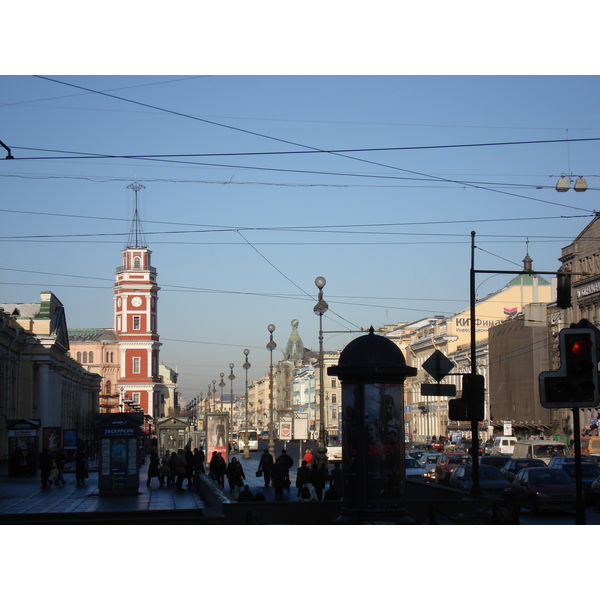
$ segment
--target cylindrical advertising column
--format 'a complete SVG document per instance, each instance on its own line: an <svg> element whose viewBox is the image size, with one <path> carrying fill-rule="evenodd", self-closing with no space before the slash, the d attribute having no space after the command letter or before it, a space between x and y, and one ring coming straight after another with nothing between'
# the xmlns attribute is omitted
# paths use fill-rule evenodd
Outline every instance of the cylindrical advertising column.
<svg viewBox="0 0 600 600"><path fill-rule="evenodd" d="M346 524L407 524L412 522L406 511L404 453L404 416L403 384L407 376L415 376L417 371L414 367L408 367L401 351L392 341L382 336L375 336L372 327L369 334L353 340L341 353L338 365L328 368L328 374L337 376L342 383L342 473L343 481L341 514L335 523Z"/></svg>

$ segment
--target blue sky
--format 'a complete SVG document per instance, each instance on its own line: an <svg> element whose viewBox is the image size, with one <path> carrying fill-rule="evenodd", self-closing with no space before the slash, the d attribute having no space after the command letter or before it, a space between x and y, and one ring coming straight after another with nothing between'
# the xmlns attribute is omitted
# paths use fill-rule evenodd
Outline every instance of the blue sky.
<svg viewBox="0 0 600 600"><path fill-rule="evenodd" d="M65 305L68 327L112 327L112 283L131 224L134 196L126 187L136 180L146 187L140 195L143 226L159 279L161 360L179 371L181 390L189 400L235 363L235 392L243 393L243 348L250 348L250 379L268 372L267 324L275 323L276 359L285 345L295 318L305 347L318 348L318 319L314 314L317 275L328 279L323 293L331 308L324 319L325 331L354 330L455 312L468 305L471 230L477 231L476 269L520 269L527 249L537 270L557 270L561 251L590 221L598 205L598 141L574 141L600 137L600 78L594 76L48 76L0 76L1 141L10 147L15 160L1 162L2 220L0 247L4 256L0 286L0 302L37 302L41 290L51 289ZM558 194L553 187L562 172L586 177L590 190ZM502 287L511 276L478 277L480 296ZM356 334L325 334L326 350L342 349Z"/></svg>

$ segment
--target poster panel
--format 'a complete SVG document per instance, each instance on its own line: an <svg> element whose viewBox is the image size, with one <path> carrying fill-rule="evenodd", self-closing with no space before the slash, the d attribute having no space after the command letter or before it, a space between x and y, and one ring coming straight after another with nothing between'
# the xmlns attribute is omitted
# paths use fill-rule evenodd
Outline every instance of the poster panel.
<svg viewBox="0 0 600 600"><path fill-rule="evenodd" d="M208 413L206 425L206 461L209 462L214 452L220 453L224 460L228 463L228 457L229 413Z"/></svg>
<svg viewBox="0 0 600 600"><path fill-rule="evenodd" d="M77 450L77 431L73 429L65 429L63 432L63 450Z"/></svg>

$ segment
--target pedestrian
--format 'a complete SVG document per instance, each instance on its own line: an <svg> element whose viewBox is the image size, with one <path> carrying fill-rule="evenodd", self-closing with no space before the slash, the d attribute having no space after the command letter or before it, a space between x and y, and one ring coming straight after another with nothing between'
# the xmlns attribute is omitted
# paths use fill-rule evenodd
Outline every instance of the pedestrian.
<svg viewBox="0 0 600 600"><path fill-rule="evenodd" d="M307 465L310 468L312 465L313 458L313 454L311 450L307 449L303 457L303 460L306 461Z"/></svg>
<svg viewBox="0 0 600 600"><path fill-rule="evenodd" d="M341 499L342 495L342 473L339 462L336 462L333 469L330 474L329 485L329 490L336 499Z"/></svg>
<svg viewBox="0 0 600 600"><path fill-rule="evenodd" d="M273 456L269 453L268 449L265 449L261 458L258 466L258 470L262 472L264 479L264 483L265 487L269 487L271 479L271 475L273 467Z"/></svg>
<svg viewBox="0 0 600 600"><path fill-rule="evenodd" d="M312 465L310 482L314 486L318 500L322 500L322 495L326 480L323 470L315 463ZM323 465L326 472L327 470L326 465Z"/></svg>
<svg viewBox="0 0 600 600"><path fill-rule="evenodd" d="M63 450L59 450L56 455L55 461L56 469L56 475L54 480L55 486L60 486L61 482L64 486L66 483L64 476L64 470L67 460L67 458Z"/></svg>
<svg viewBox="0 0 600 600"><path fill-rule="evenodd" d="M166 480L167 486L171 486L171 465L170 456L168 451L161 460L161 464L159 468L159 482L161 487L164 486Z"/></svg>
<svg viewBox="0 0 600 600"><path fill-rule="evenodd" d="M245 476L241 463L234 456L227 467L227 475L230 492L234 497L235 500L239 496L241 487L242 487Z"/></svg>
<svg viewBox="0 0 600 600"><path fill-rule="evenodd" d="M271 475L273 486L275 493L275 500L283 500L283 492L285 488L287 470L280 456L276 461L271 472Z"/></svg>
<svg viewBox="0 0 600 600"><path fill-rule="evenodd" d="M150 487L152 478L156 477L160 479L160 473L159 469L160 465L160 461L157 452L153 449L150 453L150 459L147 477L147 486Z"/></svg>
<svg viewBox="0 0 600 600"><path fill-rule="evenodd" d="M176 487L178 491L182 491L183 487L183 482L187 476L187 463L184 450L180 448L177 453L175 459L175 465Z"/></svg>
<svg viewBox="0 0 600 600"><path fill-rule="evenodd" d="M255 499L253 494L250 490L248 485L246 484L243 489L239 494L237 500L239 502L247 502L252 501Z"/></svg>
<svg viewBox="0 0 600 600"><path fill-rule="evenodd" d="M167 482L169 486L175 485L176 481L176 476L175 472L176 460L177 455L175 452L171 452L169 459L170 468L169 475L170 477Z"/></svg>
<svg viewBox="0 0 600 600"><path fill-rule="evenodd" d="M296 488L298 489L297 496L300 497L300 492L303 487L306 483L310 482L311 472L305 460L302 460L301 467L298 469L296 479Z"/></svg>
<svg viewBox="0 0 600 600"><path fill-rule="evenodd" d="M46 447L44 446L40 459L41 483L43 488L50 487L52 486L51 474L53 461L52 457L50 453Z"/></svg>
<svg viewBox="0 0 600 600"><path fill-rule="evenodd" d="M77 485L83 485L85 481L89 476L87 468L87 457L81 446L77 450L75 457L75 463L76 479Z"/></svg>
<svg viewBox="0 0 600 600"><path fill-rule="evenodd" d="M212 457L209 466L209 475L216 483L222 487L224 487L224 473L225 469L223 468L224 462L221 456L217 451L213 451Z"/></svg>
<svg viewBox="0 0 600 600"><path fill-rule="evenodd" d="M291 483L289 476L289 472L292 468L294 463L293 459L288 455L285 449L283 449L280 458L282 459L282 463L286 469L286 478L285 487L286 491L290 489Z"/></svg>
<svg viewBox="0 0 600 600"><path fill-rule="evenodd" d="M196 474L205 473L204 463L205 457L204 451L200 448L194 448L194 473Z"/></svg>
<svg viewBox="0 0 600 600"><path fill-rule="evenodd" d="M186 474L188 482L188 489L192 488L192 478L194 470L194 463L195 461L193 453L189 447L188 448L185 454L187 466Z"/></svg>

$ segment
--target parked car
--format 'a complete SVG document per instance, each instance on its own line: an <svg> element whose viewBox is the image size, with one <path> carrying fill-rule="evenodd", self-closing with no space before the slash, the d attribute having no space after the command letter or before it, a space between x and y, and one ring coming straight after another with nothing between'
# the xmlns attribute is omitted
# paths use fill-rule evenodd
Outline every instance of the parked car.
<svg viewBox="0 0 600 600"><path fill-rule="evenodd" d="M425 482L428 481L427 471L421 467L416 459L408 457L405 460L405 475L407 479L420 480Z"/></svg>
<svg viewBox="0 0 600 600"><path fill-rule="evenodd" d="M520 440L515 443L512 454L513 458L539 458L548 464L553 457L560 456L571 456L568 447L565 443L546 440Z"/></svg>
<svg viewBox="0 0 600 600"><path fill-rule="evenodd" d="M482 493L496 493L501 494L510 487L510 483L500 472L497 468L491 465L479 465L479 485ZM459 465L452 473L449 480L449 487L470 491L473 486L473 465Z"/></svg>
<svg viewBox="0 0 600 600"><path fill-rule="evenodd" d="M593 501L592 485L600 476L600 468L597 464L588 462L582 462L581 467L582 484L586 501L591 502ZM575 471L576 467L575 462L562 462L564 463L556 467L557 468L563 470L574 482L576 479Z"/></svg>
<svg viewBox="0 0 600 600"><path fill-rule="evenodd" d="M447 484L450 478L452 472L458 465L471 464L472 462L471 456L463 452L446 452L441 455L435 467L435 473L436 483L441 484Z"/></svg>
<svg viewBox="0 0 600 600"><path fill-rule="evenodd" d="M442 454L438 452L429 452L422 455L418 461L421 467L426 470L428 474L427 476L430 481L434 481L436 476L435 471L436 465L439 459Z"/></svg>
<svg viewBox="0 0 600 600"><path fill-rule="evenodd" d="M549 460L548 466L553 467L557 467L561 466L566 463L575 463L575 456L555 456ZM588 456L581 455L581 463L594 463L595 461Z"/></svg>
<svg viewBox="0 0 600 600"><path fill-rule="evenodd" d="M534 512L546 510L573 510L576 506L576 486L569 476L561 469L545 467L523 468L517 475L509 490L510 497L517 505L529 508Z"/></svg>
<svg viewBox="0 0 600 600"><path fill-rule="evenodd" d="M509 455L485 455L479 457L479 464L491 465L499 469L500 469L511 459Z"/></svg>
<svg viewBox="0 0 600 600"><path fill-rule="evenodd" d="M542 467L546 467L546 463L542 459L523 458L521 459L510 459L504 466L500 468L500 471L507 480L512 483L515 479L519 471L525 468Z"/></svg>

